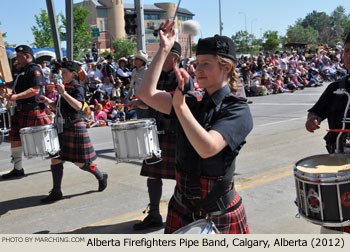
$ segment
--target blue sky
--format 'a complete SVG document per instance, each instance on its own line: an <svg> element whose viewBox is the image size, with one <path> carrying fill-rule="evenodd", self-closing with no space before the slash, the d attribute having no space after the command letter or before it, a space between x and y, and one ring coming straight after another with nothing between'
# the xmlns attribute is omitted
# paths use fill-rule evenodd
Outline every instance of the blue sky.
<svg viewBox="0 0 350 252"><path fill-rule="evenodd" d="M300 0L288 1L280 0L248 0L244 1L232 0L221 0L221 13L223 25L223 35L230 36L240 30L247 28L248 32L252 31L257 38L260 38L263 33L268 30L277 30L280 35L285 35L287 29L289 25L294 25L296 20L305 16L314 10L319 11L323 11L329 14L338 6L341 5L346 8L346 14L350 13L350 0ZM1 32L8 32L5 41L11 44L28 44L33 42L34 38L30 29L35 23L34 15L40 13L40 9L46 9L46 0L1 0L0 11ZM195 14L194 19L200 23L201 27L201 31L196 38L212 36L219 33L219 0L182 0L180 6L187 9ZM54 0L56 13L60 12L65 13L65 0ZM177 0L163 0L159 1L151 0L143 0L143 4L152 4L158 2L177 2ZM124 3L134 3L134 0L124 0ZM74 4L82 0L73 0Z"/></svg>

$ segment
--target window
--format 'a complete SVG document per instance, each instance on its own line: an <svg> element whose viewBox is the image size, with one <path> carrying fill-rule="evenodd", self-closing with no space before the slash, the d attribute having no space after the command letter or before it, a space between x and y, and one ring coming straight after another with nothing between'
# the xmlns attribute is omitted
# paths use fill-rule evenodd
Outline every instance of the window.
<svg viewBox="0 0 350 252"><path fill-rule="evenodd" d="M108 21L106 19L104 24L105 26L105 30L103 31L108 31Z"/></svg>
<svg viewBox="0 0 350 252"><path fill-rule="evenodd" d="M107 18L107 9L103 9L97 8L97 17L100 18Z"/></svg>
<svg viewBox="0 0 350 252"><path fill-rule="evenodd" d="M103 30L103 22L101 19L100 21L99 24L100 22L99 28L100 32L103 32L104 28Z"/></svg>
<svg viewBox="0 0 350 252"><path fill-rule="evenodd" d="M179 15L178 15L178 20L185 21L193 19L189 16Z"/></svg>
<svg viewBox="0 0 350 252"><path fill-rule="evenodd" d="M159 20L160 19L160 15L158 14L144 14L144 19L147 20Z"/></svg>

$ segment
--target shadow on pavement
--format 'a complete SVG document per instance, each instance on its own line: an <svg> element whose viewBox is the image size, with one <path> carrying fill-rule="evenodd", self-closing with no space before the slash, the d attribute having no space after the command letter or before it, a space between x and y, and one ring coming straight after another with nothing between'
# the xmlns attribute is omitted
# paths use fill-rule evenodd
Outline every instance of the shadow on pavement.
<svg viewBox="0 0 350 252"><path fill-rule="evenodd" d="M1 175L0 177L0 182L2 181L6 181L13 180L22 179L28 176L34 175L46 172L51 172L51 170L43 170L45 171L41 171L28 173L25 172L24 176L20 177L16 177L7 179L2 179ZM11 171L12 170L10 170L3 172L2 175L3 175Z"/></svg>
<svg viewBox="0 0 350 252"><path fill-rule="evenodd" d="M152 233L160 230L164 228L165 227L148 228L150 229L134 231L133 226L133 225L138 222L140 221L138 220L131 220L133 221L129 221L121 223L109 225L94 226L90 226L84 227L68 232L64 232L63 234L143 234Z"/></svg>
<svg viewBox="0 0 350 252"><path fill-rule="evenodd" d="M33 196L15 199L6 201L0 202L0 216L8 212L8 211L27 208L42 205L47 205L49 204L44 204L39 200L46 197L48 195L39 195L37 196ZM80 196L93 193L97 193L98 191L97 190L93 191L92 190L82 193L63 196L62 200ZM54 204L56 203L52 203L50 204Z"/></svg>

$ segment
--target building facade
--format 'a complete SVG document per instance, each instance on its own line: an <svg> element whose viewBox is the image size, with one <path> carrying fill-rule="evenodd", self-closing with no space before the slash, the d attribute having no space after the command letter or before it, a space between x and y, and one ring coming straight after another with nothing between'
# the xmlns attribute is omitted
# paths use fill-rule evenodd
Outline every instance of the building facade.
<svg viewBox="0 0 350 252"><path fill-rule="evenodd" d="M100 50L110 49L113 41L118 38L128 38L136 41L136 34L127 34L125 31L125 22L124 15L132 16L135 13L134 4L130 4L126 3L122 0L86 0L82 2L74 4L76 6L83 7L91 11L86 22L90 25L92 29L99 29L99 36L94 38L93 42L95 42ZM156 3L153 5L143 5L144 13L145 39L147 52L151 59L159 47L159 36L155 37L153 34L154 29L158 27L163 22L174 17L177 5L176 3ZM193 19L194 14L183 8L179 8L175 22L175 26L177 37L177 41L181 44L183 56L188 56L190 51L189 45L193 43L193 37L190 37L182 32L182 25L184 21Z"/></svg>

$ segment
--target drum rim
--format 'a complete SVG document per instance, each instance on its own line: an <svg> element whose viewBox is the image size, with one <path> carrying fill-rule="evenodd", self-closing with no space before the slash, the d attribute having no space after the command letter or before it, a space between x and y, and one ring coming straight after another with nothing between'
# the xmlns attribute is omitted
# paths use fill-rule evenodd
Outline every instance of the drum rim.
<svg viewBox="0 0 350 252"><path fill-rule="evenodd" d="M43 125L33 126L29 127L21 128L19 132L20 134L24 134L33 133L48 129L53 129L55 128L55 124L47 124Z"/></svg>
<svg viewBox="0 0 350 252"><path fill-rule="evenodd" d="M350 224L350 219L345 221L339 222L334 222L324 221L313 219L307 216L302 212L301 208L298 207L298 211L299 215L308 221L318 225L321 225L331 227L340 227L349 226Z"/></svg>
<svg viewBox="0 0 350 252"><path fill-rule="evenodd" d="M0 108L0 112L4 111L6 113L7 112L8 114L9 110L8 108Z"/></svg>
<svg viewBox="0 0 350 252"><path fill-rule="evenodd" d="M213 225L212 227L207 219L201 219L194 221L190 223L189 224L182 227L174 232L173 234L185 234L183 233L178 233L186 229L190 229L191 227L195 226L199 223L202 223L203 221L204 226L201 233L199 234L204 234L204 231L206 231L205 235L206 234L210 234L213 230Z"/></svg>
<svg viewBox="0 0 350 252"><path fill-rule="evenodd" d="M318 154L320 155L315 155L306 157L297 161L294 166L293 171L294 169L294 175L296 178L303 179L307 181L315 182L334 182L334 180L340 181L344 181L345 180L350 179L350 169L349 171L345 171L334 173L310 173L303 171L299 170L297 167L299 163L307 159L309 159L313 157L326 156L334 156L332 157L339 156L344 156L349 158L350 160L350 155L340 154Z"/></svg>
<svg viewBox="0 0 350 252"><path fill-rule="evenodd" d="M151 126L156 125L156 122L154 118L144 118L142 119L133 119L123 122L119 122L111 124L112 131L113 130L125 129L129 129L140 128L146 126Z"/></svg>

